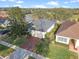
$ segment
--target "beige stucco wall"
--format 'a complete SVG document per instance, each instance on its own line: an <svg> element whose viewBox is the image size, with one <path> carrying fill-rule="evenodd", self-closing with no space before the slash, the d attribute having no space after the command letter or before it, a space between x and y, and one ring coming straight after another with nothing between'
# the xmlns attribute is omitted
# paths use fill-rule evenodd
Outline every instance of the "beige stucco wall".
<svg viewBox="0 0 79 59"><path fill-rule="evenodd" d="M51 31L55 26L55 24L54 24L45 32L44 32L33 30L31 32L32 36L40 38L45 38L45 35L46 33Z"/></svg>
<svg viewBox="0 0 79 59"><path fill-rule="evenodd" d="M75 48L79 48L79 39L77 39L75 43Z"/></svg>

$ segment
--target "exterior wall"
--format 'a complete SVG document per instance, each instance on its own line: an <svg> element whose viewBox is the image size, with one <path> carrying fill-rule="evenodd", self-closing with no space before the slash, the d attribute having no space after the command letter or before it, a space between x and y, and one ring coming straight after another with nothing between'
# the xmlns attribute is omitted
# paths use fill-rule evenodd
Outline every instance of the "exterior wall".
<svg viewBox="0 0 79 59"><path fill-rule="evenodd" d="M32 33L32 36L40 38L45 38L45 36L46 32L36 31L37 30L32 30L31 35Z"/></svg>
<svg viewBox="0 0 79 59"><path fill-rule="evenodd" d="M77 39L75 43L75 48L79 48L79 39Z"/></svg>
<svg viewBox="0 0 79 59"><path fill-rule="evenodd" d="M45 35L47 31L48 32L50 32L55 26L55 24L53 24L46 32L43 32L34 30L33 29L31 33L32 35L32 36L40 38L45 38Z"/></svg>
<svg viewBox="0 0 79 59"><path fill-rule="evenodd" d="M46 31L49 32L55 27L55 24L54 24Z"/></svg>
<svg viewBox="0 0 79 59"><path fill-rule="evenodd" d="M56 42L67 44L69 44L69 42L70 38L62 36L56 35ZM67 42L61 41L60 42L59 37L64 38L65 38Z"/></svg>

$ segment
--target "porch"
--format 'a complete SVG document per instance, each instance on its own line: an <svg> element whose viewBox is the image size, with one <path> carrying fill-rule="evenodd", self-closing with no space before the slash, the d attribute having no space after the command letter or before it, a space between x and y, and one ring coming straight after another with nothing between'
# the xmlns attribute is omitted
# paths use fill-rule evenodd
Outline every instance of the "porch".
<svg viewBox="0 0 79 59"><path fill-rule="evenodd" d="M70 51L78 53L79 51L79 45L78 47L79 41L77 40L71 39L69 42L69 49Z"/></svg>

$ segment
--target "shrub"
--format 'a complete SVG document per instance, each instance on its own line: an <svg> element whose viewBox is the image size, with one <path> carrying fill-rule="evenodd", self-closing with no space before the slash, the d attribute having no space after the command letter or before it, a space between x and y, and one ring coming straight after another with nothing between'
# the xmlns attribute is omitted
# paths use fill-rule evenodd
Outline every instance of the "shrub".
<svg viewBox="0 0 79 59"><path fill-rule="evenodd" d="M30 55L28 59L35 59L35 58L31 56Z"/></svg>

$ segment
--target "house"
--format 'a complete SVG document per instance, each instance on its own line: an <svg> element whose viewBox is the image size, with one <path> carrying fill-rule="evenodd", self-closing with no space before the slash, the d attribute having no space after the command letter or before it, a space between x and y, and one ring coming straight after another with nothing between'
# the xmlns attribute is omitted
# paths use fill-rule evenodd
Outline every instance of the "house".
<svg viewBox="0 0 79 59"><path fill-rule="evenodd" d="M6 19L2 19L1 17L0 21L0 25L1 27L5 27L9 26L9 21Z"/></svg>
<svg viewBox="0 0 79 59"><path fill-rule="evenodd" d="M26 16L25 19L26 21L32 24L32 26L34 29L33 28L31 32L32 36L40 38L45 38L45 35L46 33L51 31L54 27L56 22L54 21L56 20L51 20L43 19L35 20L31 17L33 16Z"/></svg>
<svg viewBox="0 0 79 59"><path fill-rule="evenodd" d="M71 45L71 43L74 47L75 48L79 48L79 22L71 21L64 21L61 25L56 34L56 42L62 43L67 45Z"/></svg>
<svg viewBox="0 0 79 59"><path fill-rule="evenodd" d="M9 25L9 21L7 19L8 15L6 11L0 11L0 26L5 27Z"/></svg>
<svg viewBox="0 0 79 59"><path fill-rule="evenodd" d="M0 11L0 35L1 35L5 34L9 32L10 31L4 28L8 26L9 26L9 21L7 19L8 15L7 15L6 11Z"/></svg>

